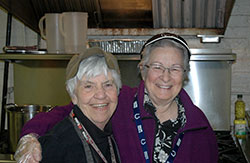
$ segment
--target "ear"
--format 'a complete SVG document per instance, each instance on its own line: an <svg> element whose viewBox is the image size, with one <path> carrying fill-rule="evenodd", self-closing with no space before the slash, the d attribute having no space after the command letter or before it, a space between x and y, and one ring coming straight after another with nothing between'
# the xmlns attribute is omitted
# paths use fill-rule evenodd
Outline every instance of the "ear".
<svg viewBox="0 0 250 163"><path fill-rule="evenodd" d="M78 101L76 96L74 94L71 98L73 104L76 105Z"/></svg>
<svg viewBox="0 0 250 163"><path fill-rule="evenodd" d="M145 69L141 63L139 66L140 69L140 73L143 80L145 80Z"/></svg>

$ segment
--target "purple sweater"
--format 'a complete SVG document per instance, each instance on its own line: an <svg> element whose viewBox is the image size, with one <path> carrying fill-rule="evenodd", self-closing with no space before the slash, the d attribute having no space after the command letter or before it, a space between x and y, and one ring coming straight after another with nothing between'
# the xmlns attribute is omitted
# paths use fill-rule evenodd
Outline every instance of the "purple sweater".
<svg viewBox="0 0 250 163"><path fill-rule="evenodd" d="M184 132L183 140L173 163L218 163L218 149L215 135L207 119L201 110L193 104L190 98L183 88L179 95L185 109L185 113L187 120L186 124L183 128L179 130L177 135L182 132ZM143 106L144 88L144 82L140 83L139 88L132 88L125 86L123 86L119 96L119 100L117 109L112 118L113 133L119 148L122 163L140 163L145 162L136 127L133 117L133 112L132 105L135 93L138 93L139 106ZM51 112L38 114L23 127L21 136L30 133L35 133L42 135L51 128L59 121L68 115L74 105L72 103L68 105L54 108ZM156 123L152 116L143 109L140 109L142 121L148 147L150 159L152 161Z"/></svg>

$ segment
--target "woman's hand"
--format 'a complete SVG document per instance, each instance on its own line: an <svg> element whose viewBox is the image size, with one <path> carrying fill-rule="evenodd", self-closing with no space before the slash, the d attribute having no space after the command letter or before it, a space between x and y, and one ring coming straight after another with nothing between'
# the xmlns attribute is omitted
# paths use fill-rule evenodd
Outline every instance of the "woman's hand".
<svg viewBox="0 0 250 163"><path fill-rule="evenodd" d="M40 162L42 158L41 153L41 146L37 138L38 138L38 135L33 133L32 133L24 136L20 139L18 144L17 149L14 156L15 160L19 163L39 163L39 160Z"/></svg>

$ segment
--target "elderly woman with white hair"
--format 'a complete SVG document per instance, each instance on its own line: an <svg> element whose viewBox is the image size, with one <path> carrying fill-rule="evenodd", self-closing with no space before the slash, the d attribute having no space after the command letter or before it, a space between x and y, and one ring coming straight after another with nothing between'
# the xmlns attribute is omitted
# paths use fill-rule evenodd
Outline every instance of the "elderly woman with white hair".
<svg viewBox="0 0 250 163"><path fill-rule="evenodd" d="M63 163L75 162L80 163L88 162L97 163L104 162L115 163L120 162L119 155L115 140L113 139L112 130L110 119L115 111L118 101L118 96L121 85L120 73L116 58L111 54L105 52L97 48L89 48L84 53L75 56L71 59L67 67L66 78L66 87L69 94L74 105L70 115L60 122L46 134L38 139L42 148L42 158L41 162L52 163L58 162Z"/></svg>

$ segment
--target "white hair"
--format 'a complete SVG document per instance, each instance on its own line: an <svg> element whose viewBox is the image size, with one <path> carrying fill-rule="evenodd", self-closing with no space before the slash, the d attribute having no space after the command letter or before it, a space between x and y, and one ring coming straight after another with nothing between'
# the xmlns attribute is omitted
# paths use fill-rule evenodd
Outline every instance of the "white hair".
<svg viewBox="0 0 250 163"><path fill-rule="evenodd" d="M72 78L66 81L66 88L68 92L71 97L75 97L75 93L74 91L78 81L82 79L83 75L84 76L89 79L90 78L95 77L101 74L104 74L107 78L108 74L109 71L114 79L115 84L117 88L118 93L119 95L119 91L122 85L120 74L115 70L113 69L109 69L108 67L104 56L95 55L85 59L80 62L78 70L75 76Z"/></svg>

